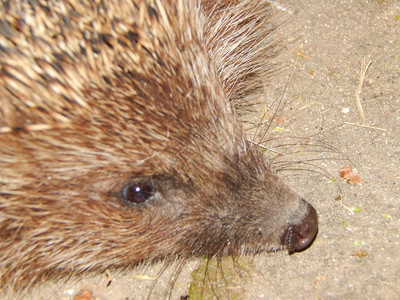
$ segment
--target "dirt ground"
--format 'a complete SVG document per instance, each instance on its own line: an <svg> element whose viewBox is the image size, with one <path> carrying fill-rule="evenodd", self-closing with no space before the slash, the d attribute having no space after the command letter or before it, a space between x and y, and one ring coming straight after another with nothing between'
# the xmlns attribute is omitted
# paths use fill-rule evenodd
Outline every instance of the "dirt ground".
<svg viewBox="0 0 400 300"><path fill-rule="evenodd" d="M169 267L152 287L162 265L121 273L111 273L111 283L107 286L108 278L104 275L89 277L60 284L49 283L26 295L26 299L70 299L81 289L93 291L93 299L158 299L168 297L171 288L173 300L188 295L191 299L400 299L400 83L400 1L330 0L281 0L282 7L288 9L291 20L281 28L279 34L288 44L280 58L287 66L273 81L265 94L268 104L284 92L284 107L278 114L288 119L275 125L269 136L280 138L279 143L289 146L274 149L291 154L277 160L283 165L284 161L293 161L282 173L293 188L317 209L320 223L319 234L312 247L304 252L289 256L284 252L266 254L240 259L235 265L230 262L223 263L221 268L210 263L195 261L186 263L172 287L179 264ZM339 168L351 165L363 180L362 186L349 184L339 177ZM362 60L370 64L360 91L360 100L367 119L363 122L357 111L355 93L360 82ZM285 139L292 136L310 139ZM218 270L212 283L213 269Z"/></svg>
<svg viewBox="0 0 400 300"><path fill-rule="evenodd" d="M400 1L370 1L302 0L283 2L290 5L296 12L294 19L281 30L295 41L287 48L288 60L295 61L295 67L285 95L285 115L291 117L281 126L291 130L290 134L317 139L331 150L325 152L309 153L309 162L315 165L312 169L320 173L297 172L288 178L292 186L318 209L320 225L318 237L312 247L306 251L292 256L282 255L257 258L257 265L262 277L253 280L251 285L245 288L251 298L285 299L400 299L400 81ZM327 183L330 176L338 177L338 170L344 166L353 166L363 180L362 187L349 185L339 178L335 184ZM366 119L363 123L357 111L355 93L360 81L361 66L363 60L371 64L366 73L360 96ZM340 193L339 188L342 194L342 201L334 200ZM322 175L325 171L330 174L325 179ZM337 155L333 149L339 150L342 154ZM298 57L293 57L293 51L297 51ZM360 212L351 212L358 207Z"/></svg>

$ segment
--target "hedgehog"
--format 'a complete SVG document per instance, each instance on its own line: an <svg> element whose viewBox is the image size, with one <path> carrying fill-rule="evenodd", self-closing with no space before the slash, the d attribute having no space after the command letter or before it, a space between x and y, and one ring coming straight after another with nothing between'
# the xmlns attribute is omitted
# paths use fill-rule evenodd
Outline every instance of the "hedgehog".
<svg viewBox="0 0 400 300"><path fill-rule="evenodd" d="M101 272L111 268L124 268L174 257L182 258L235 256L284 249L291 253L303 250L311 244L317 233L318 221L316 210L291 189L278 177L263 150L248 140L238 117L236 104L261 95L266 78L273 72L273 61L279 47L273 36L279 23L274 18L275 6L266 0L218 1L196 0L113 0L107 1L71 0L23 1L2 1L0 10L0 289L17 291L49 278L59 278L86 272Z"/></svg>

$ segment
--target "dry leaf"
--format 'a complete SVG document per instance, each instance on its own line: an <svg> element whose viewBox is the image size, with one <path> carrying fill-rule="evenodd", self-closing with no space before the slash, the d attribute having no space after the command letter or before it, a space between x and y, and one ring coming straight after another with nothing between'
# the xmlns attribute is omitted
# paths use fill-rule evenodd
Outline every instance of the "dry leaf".
<svg viewBox="0 0 400 300"><path fill-rule="evenodd" d="M359 250L355 252L354 256L357 256L361 258L365 257L369 254L365 251Z"/></svg>
<svg viewBox="0 0 400 300"><path fill-rule="evenodd" d="M281 115L279 116L275 116L273 120L274 123L278 125L280 125L284 123L284 121L285 121L290 117L282 115Z"/></svg>
<svg viewBox="0 0 400 300"><path fill-rule="evenodd" d="M361 178L353 173L353 171L352 167L346 166L348 167L342 167L339 172L341 178L345 179L348 183L355 185L362 185L362 178Z"/></svg>
<svg viewBox="0 0 400 300"><path fill-rule="evenodd" d="M80 291L75 297L74 295L74 300L93 300L95 299L92 294L92 292L88 290L83 290L85 291Z"/></svg>

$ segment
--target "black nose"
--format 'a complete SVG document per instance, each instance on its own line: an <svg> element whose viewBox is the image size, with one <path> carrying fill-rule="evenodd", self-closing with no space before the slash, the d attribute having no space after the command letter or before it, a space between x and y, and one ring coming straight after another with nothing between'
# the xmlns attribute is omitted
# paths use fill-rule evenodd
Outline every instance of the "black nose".
<svg viewBox="0 0 400 300"><path fill-rule="evenodd" d="M314 240L317 234L318 228L318 218L317 213L313 206L312 206L306 202L306 208L307 212L303 219L297 224L289 224L289 226L281 236L281 240L282 244L287 246L289 254L300 251L304 250L310 246Z"/></svg>

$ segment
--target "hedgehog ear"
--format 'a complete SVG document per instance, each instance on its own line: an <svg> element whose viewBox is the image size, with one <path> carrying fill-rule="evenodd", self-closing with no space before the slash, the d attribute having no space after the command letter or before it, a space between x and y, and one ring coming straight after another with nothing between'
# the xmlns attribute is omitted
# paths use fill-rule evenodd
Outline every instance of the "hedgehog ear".
<svg viewBox="0 0 400 300"><path fill-rule="evenodd" d="M154 196L155 190L154 186L149 182L137 182L135 183L129 183L122 188L121 195L122 197L125 202L131 205L140 204L146 202Z"/></svg>

